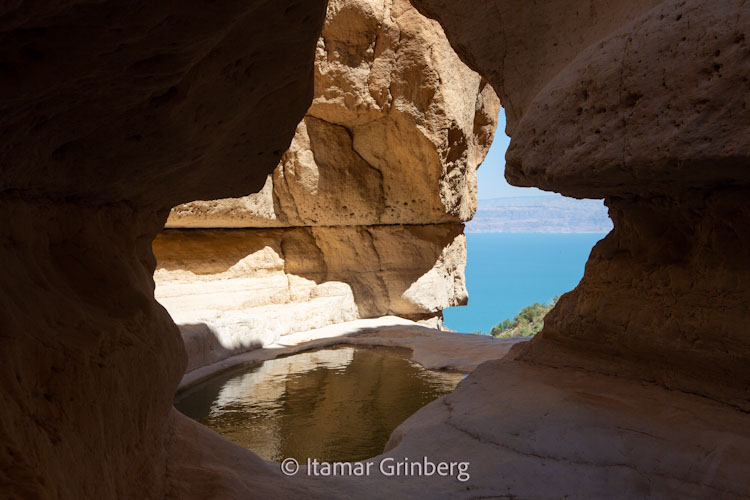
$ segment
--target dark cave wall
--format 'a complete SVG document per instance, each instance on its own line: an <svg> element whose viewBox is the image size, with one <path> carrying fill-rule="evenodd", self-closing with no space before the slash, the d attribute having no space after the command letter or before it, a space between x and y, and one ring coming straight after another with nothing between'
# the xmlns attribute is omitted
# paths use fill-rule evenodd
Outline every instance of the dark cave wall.
<svg viewBox="0 0 750 500"><path fill-rule="evenodd" d="M4 264L0 342L0 489L4 498L163 498L170 495L167 450L172 435L171 400L185 366L184 349L175 324L153 297L155 260L150 247L173 205L185 201L243 194L259 189L286 149L312 98L313 53L326 10L324 1L114 2L56 2L7 4L0 9L0 129L4 138L0 151L1 260Z"/></svg>
<svg viewBox="0 0 750 500"><path fill-rule="evenodd" d="M594 248L581 283L562 298L547 319L542 333L519 355L524 360L555 365L574 365L656 381L668 387L694 392L747 408L750 404L750 344L749 325L750 223L747 202L750 191L750 107L746 90L750 75L750 7L745 2L728 0L709 3L687 0L624 2L548 2L538 5L520 1L485 0L468 9L447 0L413 0L418 9L440 21L460 57L492 83L506 109L511 142L507 155L506 178L516 186L534 186L576 197L605 198L615 226L614 231Z"/></svg>

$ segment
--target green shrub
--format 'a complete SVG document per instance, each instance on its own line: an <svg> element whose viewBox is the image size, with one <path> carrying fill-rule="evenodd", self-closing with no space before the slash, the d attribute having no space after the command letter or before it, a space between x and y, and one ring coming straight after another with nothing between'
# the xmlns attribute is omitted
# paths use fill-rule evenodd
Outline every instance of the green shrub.
<svg viewBox="0 0 750 500"><path fill-rule="evenodd" d="M550 303L546 304L535 303L525 307L512 319L506 319L496 325L492 328L490 333L493 337L502 338L529 337L534 335L543 329L544 322L544 318L556 303L559 297L555 297Z"/></svg>

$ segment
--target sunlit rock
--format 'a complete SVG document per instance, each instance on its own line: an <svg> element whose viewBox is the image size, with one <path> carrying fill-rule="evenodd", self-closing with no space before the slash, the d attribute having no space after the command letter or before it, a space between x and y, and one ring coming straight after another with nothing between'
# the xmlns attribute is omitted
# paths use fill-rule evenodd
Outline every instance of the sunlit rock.
<svg viewBox="0 0 750 500"><path fill-rule="evenodd" d="M397 315L440 327L443 309L467 302L464 274L466 251L462 222L470 219L476 209L476 170L487 152L495 130L500 101L485 80L461 62L436 22L423 17L404 0L382 2L345 0L329 2L325 24L315 52L315 95L306 116L298 125L291 145L259 192L239 198L191 202L175 207L154 247L158 263L156 296L181 326L186 335L211 332L221 347L235 353L273 342L284 334L355 319ZM211 263L224 262L226 269L200 271ZM195 231L221 228L225 231Z"/></svg>

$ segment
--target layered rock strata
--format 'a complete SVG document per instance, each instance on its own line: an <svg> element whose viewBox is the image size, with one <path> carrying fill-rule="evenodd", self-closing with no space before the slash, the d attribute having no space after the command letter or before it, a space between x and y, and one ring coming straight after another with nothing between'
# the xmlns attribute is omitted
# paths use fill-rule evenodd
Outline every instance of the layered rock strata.
<svg viewBox="0 0 750 500"><path fill-rule="evenodd" d="M466 254L462 223L476 211L476 169L488 150L495 128L500 102L489 85L460 61L437 24L421 15L406 1L330 1L315 60L315 95L305 118L298 124L292 144L258 193L239 198L192 202L174 207L166 224L168 230L155 241L157 296L188 336L214 335L225 351L233 353L277 341L281 335L350 320L392 314L439 326L444 308L467 303L463 272Z"/></svg>
<svg viewBox="0 0 750 500"><path fill-rule="evenodd" d="M377 317L391 314L422 320L433 317L445 308L467 299L463 273L465 261L465 240L460 225L432 225L312 227L261 229L167 231L158 236L153 246L158 265L155 275L157 297L180 326L183 336L218 343L215 360L278 341L282 335L366 317ZM188 371L198 367L190 362Z"/></svg>

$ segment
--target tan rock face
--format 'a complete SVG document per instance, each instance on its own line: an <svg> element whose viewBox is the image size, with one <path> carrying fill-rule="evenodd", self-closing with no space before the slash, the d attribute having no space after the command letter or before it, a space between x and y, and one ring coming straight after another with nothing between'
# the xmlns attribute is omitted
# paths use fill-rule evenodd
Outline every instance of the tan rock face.
<svg viewBox="0 0 750 500"><path fill-rule="evenodd" d="M561 300L545 322L545 329L522 357L556 364L575 364L656 381L671 387L707 395L747 408L750 395L750 372L747 368L750 344L746 326L750 321L748 278L750 215L746 209L750 193L749 145L750 109L748 103L750 8L740 0L711 3L697 1L557 2L542 4L485 0L468 11L458 3L445 0L414 0L415 6L439 20L460 56L490 81L505 104L511 141L505 177L515 185L540 187L575 196L605 198L616 229L594 249L581 284Z"/></svg>
<svg viewBox="0 0 750 500"><path fill-rule="evenodd" d="M745 36L750 20L750 11L738 2L725 2L716 5L694 2L665 2L636 19L626 23L601 41L578 54L567 67L552 79L543 93L529 105L514 134L517 140L508 153L510 181L520 185L532 184L577 196L602 197L682 195L693 188L706 192L750 183L750 171L745 160L750 154L750 98L738 89L747 87L750 68L747 62L748 48ZM693 30L691 26L698 23L707 29Z"/></svg>
<svg viewBox="0 0 750 500"><path fill-rule="evenodd" d="M168 230L153 246L159 263L156 295L188 335L212 332L223 348L234 353L278 340L281 335L349 320L391 314L440 325L442 309L467 302L464 280L466 253L461 221L471 218L476 208L476 169L490 147L500 103L491 86L459 60L437 23L422 16L405 0L383 1L331 1L315 56L315 96L306 116L298 125L291 146L259 192L240 198L190 202L173 208L167 223ZM222 269L203 272L208 260ZM230 231L194 231L198 228L224 228Z"/></svg>
<svg viewBox="0 0 750 500"><path fill-rule="evenodd" d="M670 387L706 394L746 409L750 407L747 397L747 385L750 381L747 359L750 346L746 325L750 318L748 289L750 248L744 235L750 234L749 190L727 190L698 199L692 194L679 199L611 200L609 204L615 230L595 247L587 264L585 277L574 291L563 296L559 304L546 318L542 341L535 344L526 356L554 363L560 360L560 347L567 356L583 351L589 355L578 363L613 373L658 381ZM612 365L612 358L638 361Z"/></svg>
<svg viewBox="0 0 750 500"><path fill-rule="evenodd" d="M186 336L206 336L218 340L215 360L275 342L283 335L356 319L392 315L419 320L434 318L445 308L466 303L467 297L463 271L466 259L465 238L461 224L436 225L316 227L260 229L165 231L154 241L153 250L159 264L155 274L157 300L165 306ZM189 363L188 371L200 367Z"/></svg>
<svg viewBox="0 0 750 500"><path fill-rule="evenodd" d="M183 204L173 209L166 227L264 227L458 222L470 219L476 209L476 170L486 154L495 131L500 100L481 77L462 63L450 46L439 25L417 13L406 1L339 0L330 2L322 35L318 42L315 63L315 97L306 117L298 126L291 146L261 192L241 198Z"/></svg>

